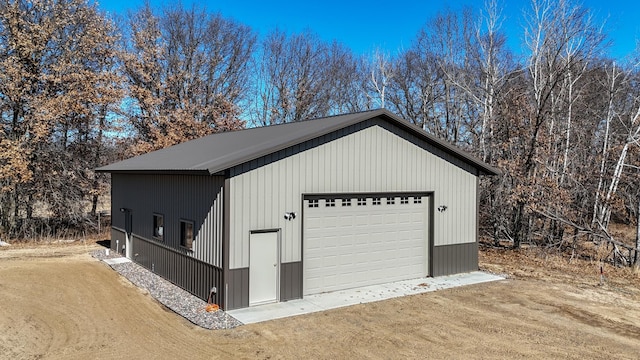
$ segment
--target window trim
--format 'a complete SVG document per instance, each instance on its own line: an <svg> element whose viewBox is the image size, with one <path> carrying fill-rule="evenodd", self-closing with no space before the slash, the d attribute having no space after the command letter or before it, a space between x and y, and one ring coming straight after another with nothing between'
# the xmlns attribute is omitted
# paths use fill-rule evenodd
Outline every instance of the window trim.
<svg viewBox="0 0 640 360"><path fill-rule="evenodd" d="M154 212L153 211L152 219L153 217L152 224L153 229L152 231L152 235L153 239L163 242L164 240L164 235L166 228L165 224L164 223L164 215L160 213ZM160 233L156 231L158 228L156 220L158 218L160 218L162 223L162 232Z"/></svg>
<svg viewBox="0 0 640 360"><path fill-rule="evenodd" d="M193 244L195 241L195 225L194 221L186 219L181 219L179 220L180 226L180 247L181 247L189 251L193 251ZM185 237L186 227L183 227L183 224L190 224L192 229L191 232L192 232L191 237L191 242L190 247L188 246L184 243Z"/></svg>

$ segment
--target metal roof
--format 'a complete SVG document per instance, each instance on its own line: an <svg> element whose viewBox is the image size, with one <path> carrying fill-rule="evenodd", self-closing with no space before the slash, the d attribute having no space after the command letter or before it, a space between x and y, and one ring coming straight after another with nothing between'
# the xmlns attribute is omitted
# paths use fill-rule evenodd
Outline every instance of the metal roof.
<svg viewBox="0 0 640 360"><path fill-rule="evenodd" d="M293 123L282 124L214 134L135 157L98 168L97 172L117 172L156 173L160 172L199 173L215 174L235 166L352 125L374 118L381 118L405 129L433 145L477 168L482 174L493 175L501 174L499 170L456 147L427 133L420 128L402 119L385 109L339 115Z"/></svg>

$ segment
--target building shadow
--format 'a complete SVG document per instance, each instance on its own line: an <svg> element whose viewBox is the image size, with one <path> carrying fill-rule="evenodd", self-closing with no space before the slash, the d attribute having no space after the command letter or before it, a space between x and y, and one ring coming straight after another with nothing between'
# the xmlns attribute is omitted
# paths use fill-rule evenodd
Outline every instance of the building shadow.
<svg viewBox="0 0 640 360"><path fill-rule="evenodd" d="M110 248L110 245L111 241L107 239L105 240L101 240L96 242L97 244L102 246L106 248Z"/></svg>

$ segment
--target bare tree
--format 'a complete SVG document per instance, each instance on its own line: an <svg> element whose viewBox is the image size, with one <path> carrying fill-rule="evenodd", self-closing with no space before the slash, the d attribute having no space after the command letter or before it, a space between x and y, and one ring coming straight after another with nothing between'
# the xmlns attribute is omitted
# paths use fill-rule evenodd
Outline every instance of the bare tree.
<svg viewBox="0 0 640 360"><path fill-rule="evenodd" d="M130 122L137 134L137 145L133 152L146 152L205 135L215 131L223 131L243 127L242 122L238 120L240 105L244 105L249 93L249 66L256 38L254 34L245 26L195 8L187 10L179 6L163 9L161 15L156 16L148 4L129 17L130 36L125 39L122 60L128 81L127 88L133 101L128 112Z"/></svg>
<svg viewBox="0 0 640 360"><path fill-rule="evenodd" d="M594 203L594 214L592 222L604 230L607 230L611 215L612 209L612 201L618 189L624 171L627 164L627 158L632 147L640 145L640 96L639 89L630 89L627 87L624 96L626 101L620 105L629 107L616 109L612 108L615 104L612 98L608 112L608 116L605 120L606 133L604 134L602 159L598 183L598 187ZM602 188L605 183L605 165L610 152L608 142L609 130L612 119L619 119L622 132L622 137L619 144L619 153L606 187L606 192L602 193ZM615 82L622 75L616 72L616 68L612 67L610 79L612 89L615 89ZM636 77L638 74L628 74L629 77ZM609 97L615 96L615 93L611 93ZM624 77L618 81L625 81Z"/></svg>
<svg viewBox="0 0 640 360"><path fill-rule="evenodd" d="M119 79L114 70L116 37L113 24L100 14L95 5L83 0L54 1L50 0L33 1L0 1L0 158L2 193L0 197L0 231L9 236L33 236L38 232L56 232L53 228L82 227L87 222L87 205L96 201L101 182L91 170L100 162L105 144L102 134L110 128L106 113L121 100Z"/></svg>
<svg viewBox="0 0 640 360"><path fill-rule="evenodd" d="M298 121L330 115L345 107L351 109L359 108L359 96L351 96L350 100L344 97L346 90L355 90L361 64L344 46L335 42L329 44L323 41L316 35L310 32L289 36L280 30L276 30L267 35L263 43L260 63L258 68L256 96L257 108L253 117L254 123L264 125Z"/></svg>
<svg viewBox="0 0 640 360"><path fill-rule="evenodd" d="M369 66L369 79L368 83L369 87L368 96L375 99L380 108L385 108L385 100L387 87L389 86L394 76L393 72L392 61L389 54L377 49L372 56L372 60Z"/></svg>
<svg viewBox="0 0 640 360"><path fill-rule="evenodd" d="M470 36L471 12L465 11L461 16L451 10L435 15L418 34L416 40L411 48L400 54L395 64L394 73L390 86L385 93L385 97L391 105L389 107L435 135L458 145L469 145L471 141L466 130L476 122L476 110L466 92L461 89L462 78L466 76L469 60L466 45Z"/></svg>
<svg viewBox="0 0 640 360"><path fill-rule="evenodd" d="M444 136L439 131L439 127L433 128L432 125L436 116L436 110L440 96L439 84L441 75L438 70L438 61L430 49L419 41L414 47L400 54L394 63L394 76L391 80L391 84L386 94L386 106L397 112L400 116L411 121L416 125L426 130L431 130L434 134Z"/></svg>
<svg viewBox="0 0 640 360"><path fill-rule="evenodd" d="M529 131L528 142L520 154L524 159L519 174L520 195L515 207L512 225L512 236L517 247L522 240L527 240L536 221L536 216L541 214L547 217L554 241L562 241L564 227L557 222L558 219L570 219L571 203L572 194L569 189L561 186L564 181L563 174L568 166L569 156L563 165L563 146L568 148L573 118L573 105L579 93L574 91L578 81L588 69L588 60L594 56L602 45L603 39L598 30L591 22L589 12L584 8L572 6L569 2L564 0L557 2L533 0L525 35L526 43L530 52L526 67L526 79L531 100L532 110L528 122ZM557 136L560 131L565 137Z"/></svg>

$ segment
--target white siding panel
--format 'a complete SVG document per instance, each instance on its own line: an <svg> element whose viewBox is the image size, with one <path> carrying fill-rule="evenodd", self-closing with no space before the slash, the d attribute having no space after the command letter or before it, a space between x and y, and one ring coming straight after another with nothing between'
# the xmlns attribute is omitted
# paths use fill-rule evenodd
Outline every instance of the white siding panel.
<svg viewBox="0 0 640 360"><path fill-rule="evenodd" d="M449 208L443 212L434 211L434 246L475 242L476 220L476 176L468 172L377 125L358 131L257 168L234 176L230 180L230 189L233 199L231 203L230 254L230 268L248 267L249 230L282 228L282 262L301 261L302 211L302 194L326 193L381 192L405 191L434 192L434 209L443 204ZM292 221L284 220L284 212L297 212L299 217Z"/></svg>

